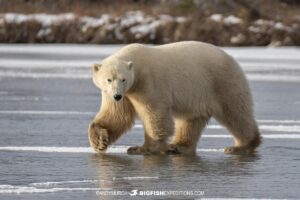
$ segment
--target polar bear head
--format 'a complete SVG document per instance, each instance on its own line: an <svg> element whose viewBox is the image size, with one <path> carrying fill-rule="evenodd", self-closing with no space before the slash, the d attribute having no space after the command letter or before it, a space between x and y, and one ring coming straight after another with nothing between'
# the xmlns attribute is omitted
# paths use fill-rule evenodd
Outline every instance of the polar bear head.
<svg viewBox="0 0 300 200"><path fill-rule="evenodd" d="M112 61L105 61L105 60L100 64L94 64L93 67L93 81L96 86L101 89L102 92L111 97L114 101L118 101L122 99L127 91L132 87L134 80L134 75L133 64L131 61L127 61L121 60L110 62Z"/></svg>

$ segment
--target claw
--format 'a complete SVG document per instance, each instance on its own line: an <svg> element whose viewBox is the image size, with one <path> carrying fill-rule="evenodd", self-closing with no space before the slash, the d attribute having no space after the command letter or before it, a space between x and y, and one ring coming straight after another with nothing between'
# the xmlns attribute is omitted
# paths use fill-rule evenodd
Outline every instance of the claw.
<svg viewBox="0 0 300 200"><path fill-rule="evenodd" d="M146 155L150 154L150 151L147 149L141 146L136 146L128 148L127 152L128 154L137 155Z"/></svg>
<svg viewBox="0 0 300 200"><path fill-rule="evenodd" d="M224 149L224 153L227 154L249 154L254 152L254 149L245 147L237 147L231 146L233 147L227 147Z"/></svg>
<svg viewBox="0 0 300 200"><path fill-rule="evenodd" d="M170 144L168 147L167 151L166 149L166 154L181 154L181 151L180 153L179 149L176 145Z"/></svg>

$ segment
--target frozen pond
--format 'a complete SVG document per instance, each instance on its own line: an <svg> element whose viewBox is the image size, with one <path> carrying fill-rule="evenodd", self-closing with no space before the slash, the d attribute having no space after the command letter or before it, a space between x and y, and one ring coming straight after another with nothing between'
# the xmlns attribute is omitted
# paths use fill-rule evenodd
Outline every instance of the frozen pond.
<svg viewBox="0 0 300 200"><path fill-rule="evenodd" d="M300 48L224 48L238 60L248 77L253 93L255 105L255 112L264 140L256 155L250 156L224 155L221 149L233 142L228 132L213 121L209 123L198 146L197 156L133 156L125 153L129 146L143 144L143 130L138 122L132 130L121 138L109 151L107 155L96 155L89 147L87 136L87 126L98 110L101 102L99 92L91 80L90 66L115 51L121 46L39 45L0 45L0 199L130 199L143 199L139 192L145 192L148 199L242 198L300 199ZM169 196L150 196L151 191L170 192ZM186 191L178 195L171 196L172 191ZM112 192L121 192L121 196L113 196ZM130 197L127 193L139 195Z"/></svg>

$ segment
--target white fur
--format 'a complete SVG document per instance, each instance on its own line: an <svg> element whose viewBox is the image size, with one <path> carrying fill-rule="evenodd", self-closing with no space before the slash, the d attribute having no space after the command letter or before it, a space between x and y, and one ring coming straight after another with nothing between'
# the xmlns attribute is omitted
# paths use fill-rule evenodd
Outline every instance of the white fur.
<svg viewBox="0 0 300 200"><path fill-rule="evenodd" d="M251 144L255 141L259 143L259 132L253 115L251 94L245 77L241 69L231 56L213 45L199 42L189 41L151 47L139 44L128 45L103 61L99 70L94 70L93 78L94 82L102 91L102 95L111 97L119 92L133 108L135 113L143 120L145 131L145 144L141 147L136 147L128 151L135 153L139 153L163 151L169 148L166 142L167 138L175 133L171 148L187 153L194 152L201 132L210 118L214 117L233 134L236 146L240 149L244 147L255 148L258 144ZM121 113L111 112L110 115L125 115L129 113ZM112 79L112 83L108 83L106 79ZM231 151L238 150L231 147ZM121 83L122 78L127 80ZM96 117L97 121L102 121Z"/></svg>

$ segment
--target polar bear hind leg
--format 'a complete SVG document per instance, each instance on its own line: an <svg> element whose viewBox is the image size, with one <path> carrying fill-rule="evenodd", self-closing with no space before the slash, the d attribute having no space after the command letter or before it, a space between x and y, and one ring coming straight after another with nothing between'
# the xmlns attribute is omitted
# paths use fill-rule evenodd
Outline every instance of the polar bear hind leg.
<svg viewBox="0 0 300 200"><path fill-rule="evenodd" d="M233 135L234 139L235 145L231 147L227 147L224 149L224 153L229 154L243 154L252 153L255 151L256 147L258 147L261 142L261 137L256 123L251 113L246 113L235 110L234 109L230 110L227 109L221 116L215 116L218 122L227 128L229 132Z"/></svg>

